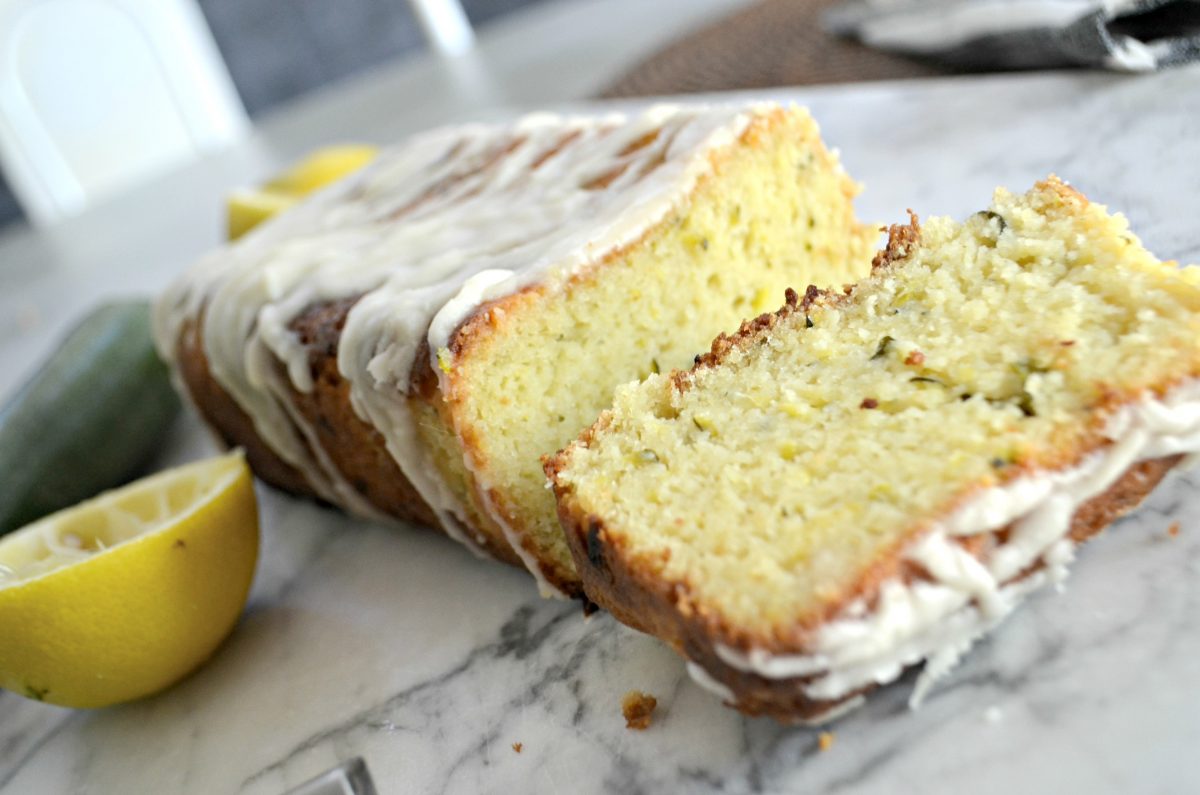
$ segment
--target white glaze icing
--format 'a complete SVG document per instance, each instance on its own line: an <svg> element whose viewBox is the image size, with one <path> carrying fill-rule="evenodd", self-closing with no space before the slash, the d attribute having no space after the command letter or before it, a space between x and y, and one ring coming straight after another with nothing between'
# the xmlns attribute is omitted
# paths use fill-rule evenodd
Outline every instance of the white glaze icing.
<svg viewBox="0 0 1200 795"><path fill-rule="evenodd" d="M551 582L544 574L535 555L528 551L522 542L522 537L512 527L503 513L494 503L491 496L491 484L482 468L477 466L469 452L464 452L464 464L478 485L478 497L488 515L501 530L505 539L527 570L534 578L540 594L543 598L553 598L568 599L567 595Z"/></svg>
<svg viewBox="0 0 1200 795"><path fill-rule="evenodd" d="M360 515L379 518L379 513L338 473L290 397L314 389L306 352L290 323L312 305L361 295L345 319L336 361L356 413L380 432L391 456L451 536L475 549L462 508L420 440L406 396L415 359L426 343L444 396L454 383L436 360L460 324L482 304L539 282L553 288L609 253L636 241L680 206L712 165L705 153L736 141L754 116L774 109L769 105L730 108L661 106L636 116L566 117L536 113L509 125L471 125L434 130L381 153L372 165L198 262L155 305L155 337L162 356L173 362L182 330L203 316L200 336L212 376L251 419L259 436L280 458L302 473L317 494ZM546 593L554 591L499 510L484 505Z"/></svg>
<svg viewBox="0 0 1200 795"><path fill-rule="evenodd" d="M1026 476L979 493L934 526L908 548L904 556L927 571L930 579L907 582L898 577L883 583L872 606L859 599L819 630L806 653L776 655L760 647L744 651L718 643L716 653L723 662L737 669L773 679L812 677L803 687L803 693L814 700L836 700L864 686L894 681L907 666L926 660L909 702L914 708L977 639L1001 622L1028 594L1049 583L1062 583L1075 549L1068 535L1073 514L1084 502L1104 492L1135 463L1172 455L1200 453L1200 381L1189 381L1160 398L1148 397L1120 408L1106 423L1104 434L1112 442L1069 469ZM1012 524L1011 534L982 561L964 550L956 539L992 532ZM1040 562L1041 568L1017 580L1018 575Z"/></svg>
<svg viewBox="0 0 1200 795"><path fill-rule="evenodd" d="M691 679L702 688L716 696L727 704L736 704L737 700L736 696L731 689L714 678L702 666L690 660L686 660L686 669Z"/></svg>
<svg viewBox="0 0 1200 795"><path fill-rule="evenodd" d="M805 726L820 726L838 718L862 706L866 700L864 696L859 695L833 705L824 712L808 719L802 720L798 723Z"/></svg>
<svg viewBox="0 0 1200 795"><path fill-rule="evenodd" d="M731 689L711 676L703 667L690 660L686 660L686 669L689 676L698 686L716 696L724 703L730 705L737 705L738 699ZM809 719L800 721L801 725L816 726L829 722L859 707L865 702L865 698L860 695L832 705L827 711Z"/></svg>

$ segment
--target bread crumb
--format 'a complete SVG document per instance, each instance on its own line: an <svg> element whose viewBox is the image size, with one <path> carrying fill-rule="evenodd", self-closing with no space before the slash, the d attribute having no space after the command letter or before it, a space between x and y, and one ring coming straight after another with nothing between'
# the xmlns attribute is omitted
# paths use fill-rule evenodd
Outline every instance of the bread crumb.
<svg viewBox="0 0 1200 795"><path fill-rule="evenodd" d="M1178 521L1173 521L1168 528L1168 535L1173 538L1178 536L1180 532L1181 528L1181 523Z"/></svg>
<svg viewBox="0 0 1200 795"><path fill-rule="evenodd" d="M834 732L824 731L818 735L818 749L823 753L829 751L833 746L835 742L835 736Z"/></svg>
<svg viewBox="0 0 1200 795"><path fill-rule="evenodd" d="M622 712L626 722L626 728L634 730L645 730L651 725L653 712L657 705L657 699L651 695L633 689L624 695L622 702Z"/></svg>
<svg viewBox="0 0 1200 795"><path fill-rule="evenodd" d="M1003 717L1003 713L1000 707L993 705L985 709L983 713L983 717L984 721L990 724L995 724L1000 722Z"/></svg>
<svg viewBox="0 0 1200 795"><path fill-rule="evenodd" d="M914 349L906 357L903 364L910 366L919 366L923 365L926 359L925 354L919 350Z"/></svg>
<svg viewBox="0 0 1200 795"><path fill-rule="evenodd" d="M520 754L523 748L523 742L515 742L512 744L512 748L515 753Z"/></svg>

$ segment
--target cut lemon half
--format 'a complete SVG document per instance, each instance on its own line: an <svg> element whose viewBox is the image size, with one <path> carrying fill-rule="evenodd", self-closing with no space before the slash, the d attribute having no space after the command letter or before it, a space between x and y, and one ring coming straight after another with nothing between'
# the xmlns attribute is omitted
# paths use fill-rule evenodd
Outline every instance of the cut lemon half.
<svg viewBox="0 0 1200 795"><path fill-rule="evenodd" d="M245 605L257 561L259 538L257 508L250 472L240 451L160 473L49 516L0 539L0 686L33 699L71 707L101 707L150 695L178 681L204 662L232 630Z"/></svg>

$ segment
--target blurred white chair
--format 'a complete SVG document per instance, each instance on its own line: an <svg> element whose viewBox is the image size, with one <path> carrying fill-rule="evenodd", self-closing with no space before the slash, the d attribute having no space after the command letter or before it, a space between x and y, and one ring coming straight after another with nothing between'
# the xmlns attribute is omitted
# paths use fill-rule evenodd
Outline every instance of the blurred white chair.
<svg viewBox="0 0 1200 795"><path fill-rule="evenodd" d="M441 54L453 56L463 54L474 46L474 34L472 28L459 0L409 0L410 5L427 40L431 47Z"/></svg>
<svg viewBox="0 0 1200 795"><path fill-rule="evenodd" d="M32 224L47 225L239 137L248 126L246 113L195 0L0 0L0 165Z"/></svg>

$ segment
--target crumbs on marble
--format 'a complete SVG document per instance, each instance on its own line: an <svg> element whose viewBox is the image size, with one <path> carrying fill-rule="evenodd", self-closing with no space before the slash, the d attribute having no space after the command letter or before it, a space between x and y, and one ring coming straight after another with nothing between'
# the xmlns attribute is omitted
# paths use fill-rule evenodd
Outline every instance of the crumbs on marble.
<svg viewBox="0 0 1200 795"><path fill-rule="evenodd" d="M823 753L828 751L833 747L836 738L834 733L829 731L821 731L818 736L818 750Z"/></svg>
<svg viewBox="0 0 1200 795"><path fill-rule="evenodd" d="M633 730L645 730L651 725L653 713L657 705L657 699L653 696L634 689L625 694L622 700L622 712L626 722L626 728Z"/></svg>
<svg viewBox="0 0 1200 795"><path fill-rule="evenodd" d="M1003 712L999 706L993 705L986 708L983 713L983 717L984 721L990 724L998 724L1003 718Z"/></svg>
<svg viewBox="0 0 1200 795"><path fill-rule="evenodd" d="M1171 538L1175 538L1179 536L1181 528L1181 524L1180 521L1173 521L1169 526L1167 532Z"/></svg>
<svg viewBox="0 0 1200 795"><path fill-rule="evenodd" d="M512 748L515 753L520 754L523 749L523 743L518 741L512 744Z"/></svg>

